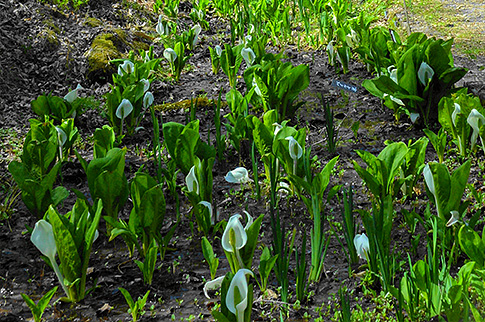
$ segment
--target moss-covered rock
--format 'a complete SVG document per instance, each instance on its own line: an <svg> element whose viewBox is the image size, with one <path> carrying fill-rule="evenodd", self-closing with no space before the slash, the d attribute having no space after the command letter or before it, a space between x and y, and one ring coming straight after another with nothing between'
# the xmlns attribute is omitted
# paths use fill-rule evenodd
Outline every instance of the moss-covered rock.
<svg viewBox="0 0 485 322"><path fill-rule="evenodd" d="M89 50L86 55L89 63L89 68L87 77L93 82L100 79L105 80L115 71L115 67L109 63L112 60L122 58L121 47L122 42L119 38L117 34L109 33L104 33L97 36L94 40Z"/></svg>
<svg viewBox="0 0 485 322"><path fill-rule="evenodd" d="M90 27L97 27L102 25L103 24L102 21L93 17L87 17L85 20L84 24Z"/></svg>
<svg viewBox="0 0 485 322"><path fill-rule="evenodd" d="M100 34L94 39L89 51L86 54L89 64L89 68L87 78L93 82L100 80L106 81L106 80L111 78L111 73L116 72L115 65L108 63L112 60L126 57L130 50L137 52L142 49L147 51L149 48L149 36L143 37L137 32L126 31L120 28L115 28L107 32Z"/></svg>
<svg viewBox="0 0 485 322"><path fill-rule="evenodd" d="M215 102L205 97L197 97L199 98L192 99L188 99L173 103L167 103L159 105L155 105L154 108L155 110L163 112L182 109L185 110L190 109L190 108L192 104L196 104L198 109L206 108L212 106L216 103ZM227 103L223 102L222 102L224 106Z"/></svg>

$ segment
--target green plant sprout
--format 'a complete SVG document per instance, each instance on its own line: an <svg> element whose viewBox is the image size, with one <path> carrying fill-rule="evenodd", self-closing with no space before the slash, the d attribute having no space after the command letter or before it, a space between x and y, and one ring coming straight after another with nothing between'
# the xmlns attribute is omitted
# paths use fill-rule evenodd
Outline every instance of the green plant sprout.
<svg viewBox="0 0 485 322"><path fill-rule="evenodd" d="M31 311L35 322L39 322L42 321L42 316L50 301L55 294L58 288L57 286L50 290L44 295L42 297L38 302L37 304L27 295L23 293L21 293L21 295L25 302L27 304Z"/></svg>
<svg viewBox="0 0 485 322"><path fill-rule="evenodd" d="M98 235L97 229L103 207L101 200L97 202L94 216L90 214L87 204L81 199L78 199L72 210L67 217L60 215L51 205L45 216L49 219L50 223L42 219L37 222L31 236L31 241L46 258L47 262L52 266L67 297L61 299L71 302L77 302L85 298L86 292L86 278L90 254L93 242L97 239ZM59 267L55 258L57 253L62 266Z"/></svg>
<svg viewBox="0 0 485 322"><path fill-rule="evenodd" d="M128 311L132 316L133 322L134 322L138 321L139 317L145 314L144 308L146 304L150 290L147 291L143 297L137 297L139 298L135 302L132 298L131 294L125 289L121 287L118 288L123 295L126 301L129 306L129 310Z"/></svg>

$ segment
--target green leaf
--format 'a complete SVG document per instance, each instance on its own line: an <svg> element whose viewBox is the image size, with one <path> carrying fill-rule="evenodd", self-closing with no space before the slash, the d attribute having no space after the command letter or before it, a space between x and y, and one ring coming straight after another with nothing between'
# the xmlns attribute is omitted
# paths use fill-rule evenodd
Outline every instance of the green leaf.
<svg viewBox="0 0 485 322"><path fill-rule="evenodd" d="M339 156L336 156L328 162L318 175L315 177L312 183L314 191L318 193L320 201L321 200L323 199L323 195L330 181L330 177L331 173L335 168L336 163L338 162Z"/></svg>
<svg viewBox="0 0 485 322"><path fill-rule="evenodd" d="M402 142L395 142L385 147L378 155L378 159L382 160L385 167L381 167L380 172L379 170L382 180L381 182L384 186L384 193L391 193L392 183L408 151L407 145ZM395 190L394 193L398 193Z"/></svg>
<svg viewBox="0 0 485 322"><path fill-rule="evenodd" d="M61 265L60 266L63 274L68 283L72 283L81 276L82 272L81 273L82 265L81 258L76 247L73 237L67 225L67 218L63 217L51 206L46 214L53 228L54 238L55 238L58 254Z"/></svg>
<svg viewBox="0 0 485 322"><path fill-rule="evenodd" d="M259 272L261 280L261 287L264 288L260 291L264 291L266 287L269 276L275 264L278 257L278 254L272 256L271 257L269 247L265 246L262 252L260 259L259 268Z"/></svg>
<svg viewBox="0 0 485 322"><path fill-rule="evenodd" d="M33 300L27 295L23 293L21 293L21 295L25 302L27 304L31 311L35 322L40 322L41 320L42 313Z"/></svg>
<svg viewBox="0 0 485 322"><path fill-rule="evenodd" d="M39 301L37 305L38 308L41 314L40 314L39 318L41 318L42 314L48 305L50 301L55 294L58 288L56 285L55 287L48 291Z"/></svg>
<svg viewBox="0 0 485 322"><path fill-rule="evenodd" d="M85 294L85 290L86 276L89 263L89 259L91 254L92 247L97 229L98 229L100 219L103 208L102 200L98 200L96 207L96 211L93 219L89 218L90 217L87 213L85 219L87 222L87 231L85 231L85 235L80 237L83 239L82 256L81 283L80 288L80 299L84 298Z"/></svg>
<svg viewBox="0 0 485 322"><path fill-rule="evenodd" d="M124 174L125 157L126 149L112 148L114 149L109 150L105 158L101 158L93 159L89 164L86 171L87 175L89 189L94 199L96 196L96 192L95 185L96 179L101 173L105 172L116 173L119 175Z"/></svg>
<svg viewBox="0 0 485 322"><path fill-rule="evenodd" d="M214 310L212 310L211 313L215 320L219 322L233 322L236 320L231 320L224 316L221 312Z"/></svg>
<svg viewBox="0 0 485 322"><path fill-rule="evenodd" d="M169 153L174 158L176 145L177 140L185 127L182 124L174 122L167 122L163 124L163 133L165 146L166 146Z"/></svg>
<svg viewBox="0 0 485 322"><path fill-rule="evenodd" d="M108 151L114 147L115 139L115 133L112 127L108 126L109 125L104 125L101 129L99 128L96 129L93 136L94 138L93 154L93 158L101 158L105 157Z"/></svg>
<svg viewBox="0 0 485 322"><path fill-rule="evenodd" d="M205 236L203 236L201 242L203 255L209 266L210 271L211 275L211 280L215 279L216 274L219 262L219 259L215 257L215 255L213 251L213 247Z"/></svg>
<svg viewBox="0 0 485 322"><path fill-rule="evenodd" d="M256 248L258 241L259 234L264 214L261 214L246 231L247 235L247 242L245 246L240 250L240 254L245 267L250 268L252 264L252 261L254 257L254 252Z"/></svg>
<svg viewBox="0 0 485 322"><path fill-rule="evenodd" d="M130 293L125 289L121 287L118 287L118 288L125 298L126 301L130 308L131 309L133 310L135 306L135 304Z"/></svg>
<svg viewBox="0 0 485 322"><path fill-rule="evenodd" d="M465 225L462 225L459 231L458 235L459 243L462 249L472 261L476 262L479 268L483 269L485 266L485 244L477 233Z"/></svg>
<svg viewBox="0 0 485 322"><path fill-rule="evenodd" d="M467 160L467 161L454 171L451 176L451 187L452 187L451 191L450 196L446 205L446 211L450 212L453 210L458 210L461 200L463 196L469 176L471 167L471 160Z"/></svg>
<svg viewBox="0 0 485 322"><path fill-rule="evenodd" d="M254 142L261 156L263 156L268 153L272 152L273 139L273 135L263 123L258 119L254 116L250 116L251 119L254 126L253 134Z"/></svg>
<svg viewBox="0 0 485 322"><path fill-rule="evenodd" d="M362 168L356 161L352 160L353 164L354 164L354 168L358 174L364 181L366 185L372 193L376 196L380 196L381 192L381 185L374 175L365 169Z"/></svg>
<svg viewBox="0 0 485 322"><path fill-rule="evenodd" d="M59 186L53 189L51 194L52 204L54 207L58 205L69 196L69 191L65 188L61 186Z"/></svg>

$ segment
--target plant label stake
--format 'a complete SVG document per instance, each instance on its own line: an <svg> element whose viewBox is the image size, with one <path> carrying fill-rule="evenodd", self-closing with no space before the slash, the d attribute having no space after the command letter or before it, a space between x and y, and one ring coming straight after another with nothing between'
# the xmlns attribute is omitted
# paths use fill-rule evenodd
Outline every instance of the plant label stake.
<svg viewBox="0 0 485 322"><path fill-rule="evenodd" d="M352 93L357 93L358 89L358 87L354 85L348 84L341 81L335 80L333 80L331 84L331 86L345 90Z"/></svg>

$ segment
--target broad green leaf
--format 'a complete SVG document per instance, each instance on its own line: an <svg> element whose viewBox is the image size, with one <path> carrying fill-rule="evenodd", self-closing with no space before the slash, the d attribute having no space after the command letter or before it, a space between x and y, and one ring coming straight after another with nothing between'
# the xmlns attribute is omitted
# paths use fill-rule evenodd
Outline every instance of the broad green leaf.
<svg viewBox="0 0 485 322"><path fill-rule="evenodd" d="M384 186L384 193L392 193L391 189L392 187L391 185L408 151L406 144L402 142L395 142L385 147L378 155L378 159L383 161L384 168L379 169L382 180L381 182ZM397 191L393 192L396 193Z"/></svg>
<svg viewBox="0 0 485 322"><path fill-rule="evenodd" d="M79 254L70 231L66 225L67 219L62 219L60 214L50 205L47 216L53 228L54 237L56 241L56 244L61 265L59 265L67 282L72 283L81 276L82 272L81 273L82 265L81 258Z"/></svg>
<svg viewBox="0 0 485 322"><path fill-rule="evenodd" d="M101 158L105 157L108 151L114 147L115 138L115 134L113 128L105 124L101 129L99 128L96 129L93 136L94 137L93 158Z"/></svg>
<svg viewBox="0 0 485 322"><path fill-rule="evenodd" d="M352 160L354 167L355 170L358 174L364 181L366 185L369 189L374 195L375 196L380 196L382 191L381 187L382 187L378 180L377 180L375 176L365 169L362 168L356 161Z"/></svg>
<svg viewBox="0 0 485 322"><path fill-rule="evenodd" d="M451 176L451 192L450 197L447 202L446 207L447 212L451 212L453 210L458 210L461 200L465 191L466 185L468 181L469 176L471 167L471 162L472 161L468 160L454 171Z"/></svg>
<svg viewBox="0 0 485 322"><path fill-rule="evenodd" d="M472 261L476 262L480 269L485 267L485 244L477 233L465 225L462 225L459 231L458 235L459 243L462 249Z"/></svg>
<svg viewBox="0 0 485 322"><path fill-rule="evenodd" d="M414 95L418 95L417 82L417 70L420 66L415 66L414 57L414 52L416 49L416 45L405 52L400 59L396 67L397 67L398 82L401 87L405 90L403 93Z"/></svg>
<svg viewBox="0 0 485 322"><path fill-rule="evenodd" d="M211 280L214 280L216 276L217 269L219 264L219 260L214 254L212 246L208 240L204 235L201 242L203 255L209 266L210 271L211 275Z"/></svg>
<svg viewBox="0 0 485 322"><path fill-rule="evenodd" d="M162 229L166 206L163 192L160 186L156 185L144 193L138 215L140 220L140 224L145 228L155 233L159 232Z"/></svg>
<svg viewBox="0 0 485 322"><path fill-rule="evenodd" d="M200 139L199 132L192 129L186 127L182 132L179 137L176 141L176 145L174 155L177 165L185 175L187 175L194 163L195 153L197 144Z"/></svg>
<svg viewBox="0 0 485 322"><path fill-rule="evenodd" d="M105 172L115 173L119 176L124 175L125 155L127 149L112 148L114 149L109 150L104 158L100 158L94 159L88 164L87 171L87 176L89 189L93 195L93 199L97 196L96 192L95 185L96 180L101 173ZM102 185L100 188L103 189Z"/></svg>
<svg viewBox="0 0 485 322"><path fill-rule="evenodd" d="M448 69L439 76L440 81L449 86L457 82L465 76L468 71L468 69L456 67L453 67Z"/></svg>
<svg viewBox="0 0 485 322"><path fill-rule="evenodd" d="M261 156L271 152L272 150L273 139L273 135L263 123L258 119L254 116L251 116L253 125L254 123L253 138L256 146Z"/></svg>
<svg viewBox="0 0 485 322"><path fill-rule="evenodd" d="M425 55L426 55L429 65L432 67L436 74L440 76L452 66L449 58L446 51L442 46L439 41L432 41L426 49Z"/></svg>
<svg viewBox="0 0 485 322"><path fill-rule="evenodd" d="M164 142L170 155L173 157L175 155L175 151L176 145L177 140L184 129L184 127L182 124L174 122L168 122L163 124L163 130Z"/></svg>
<svg viewBox="0 0 485 322"><path fill-rule="evenodd" d="M323 195L330 181L330 176L332 172L335 168L337 162L340 156L336 156L328 162L318 175L315 177L312 184L315 191L319 195L319 199L321 200L323 199Z"/></svg>
<svg viewBox="0 0 485 322"><path fill-rule="evenodd" d="M94 184L94 189L93 198L99 198L103 201L103 205L105 209L107 214L115 218L117 215L120 208L126 203L128 195L127 181L125 175L114 172L104 171L96 177Z"/></svg>
<svg viewBox="0 0 485 322"><path fill-rule="evenodd" d="M55 208L58 205L69 196L69 192L65 187L59 186L52 190L51 196L52 204Z"/></svg>

